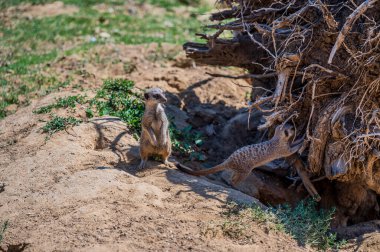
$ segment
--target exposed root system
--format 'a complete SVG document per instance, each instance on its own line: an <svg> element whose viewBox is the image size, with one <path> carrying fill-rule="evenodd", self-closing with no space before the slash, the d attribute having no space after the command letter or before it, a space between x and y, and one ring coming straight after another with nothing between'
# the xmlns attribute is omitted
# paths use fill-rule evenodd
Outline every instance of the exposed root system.
<svg viewBox="0 0 380 252"><path fill-rule="evenodd" d="M248 109L262 111L266 120L258 129L272 128L284 122L291 122L296 126L298 135L305 135L305 143L300 154L306 165L304 171L315 177L324 176L331 181L361 184L365 188L380 194L380 61L380 2L376 0L349 0L345 1L327 0L302 0L280 1L227 0L218 2L219 11L211 14L210 20L218 23L207 26L213 33L199 35L207 41L206 44L187 42L184 46L188 56L203 64L245 67L250 73L242 76L226 76L232 78L251 78L253 87L259 84L263 90L258 97L253 97ZM309 180L307 187L312 196L318 195Z"/></svg>

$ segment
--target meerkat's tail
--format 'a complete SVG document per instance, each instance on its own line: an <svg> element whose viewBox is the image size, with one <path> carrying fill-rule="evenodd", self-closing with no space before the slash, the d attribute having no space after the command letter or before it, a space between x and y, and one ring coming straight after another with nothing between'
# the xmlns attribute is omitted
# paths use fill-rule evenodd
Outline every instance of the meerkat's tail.
<svg viewBox="0 0 380 252"><path fill-rule="evenodd" d="M180 170L186 173L196 176L203 176L216 173L216 172L221 171L227 169L227 168L225 165L225 163L222 163L213 167L209 169L195 171L189 167L186 166L179 163L176 163L176 167Z"/></svg>

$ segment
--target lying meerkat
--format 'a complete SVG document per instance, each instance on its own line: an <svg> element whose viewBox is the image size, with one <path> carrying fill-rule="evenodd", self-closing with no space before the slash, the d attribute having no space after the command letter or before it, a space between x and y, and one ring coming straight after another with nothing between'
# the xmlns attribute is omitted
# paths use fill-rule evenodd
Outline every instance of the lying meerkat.
<svg viewBox="0 0 380 252"><path fill-rule="evenodd" d="M168 127L169 127L169 122L165 113L162 103L165 103L167 100L163 92L160 88L152 88L147 90L144 94L145 104L145 109L144 114L142 118L142 128L140 140L140 150L141 162L138 169L143 169L147 162L149 156L154 155L158 155L162 156L164 163L168 165L168 158L171 153L171 144Z"/></svg>
<svg viewBox="0 0 380 252"><path fill-rule="evenodd" d="M276 159L286 157L298 151L302 144L302 138L292 143L289 142L294 138L295 134L294 128L289 125L281 125L276 127L274 136L268 141L243 147L232 153L224 162L209 169L195 171L188 167L178 163L176 165L178 169L189 174L197 176L202 176L212 174L224 170L229 169L233 171L232 181L231 182L232 186L235 186L242 181L247 178L254 168L265 164Z"/></svg>

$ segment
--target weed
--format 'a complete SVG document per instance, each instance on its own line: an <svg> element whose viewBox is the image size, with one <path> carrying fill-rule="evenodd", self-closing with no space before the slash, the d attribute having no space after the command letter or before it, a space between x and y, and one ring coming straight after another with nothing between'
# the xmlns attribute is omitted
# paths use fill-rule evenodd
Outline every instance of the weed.
<svg viewBox="0 0 380 252"><path fill-rule="evenodd" d="M0 230L0 245L4 237L4 234L8 226L8 221L5 221L2 226Z"/></svg>
<svg viewBox="0 0 380 252"><path fill-rule="evenodd" d="M56 103L41 107L36 110L32 111L37 114L41 114L48 113L52 111L52 109L63 108L73 108L77 105L75 104L83 104L85 101L85 96L79 95L75 95L77 96L70 96L62 98L57 99L56 102Z"/></svg>
<svg viewBox="0 0 380 252"><path fill-rule="evenodd" d="M193 127L189 126L181 130L177 129L176 125L171 121L169 128L169 132L172 142L173 150L179 154L190 155L191 160L192 159L204 161L205 159L204 155L197 151L198 147L202 145L203 141L202 136L200 132L191 132L192 128Z"/></svg>
<svg viewBox="0 0 380 252"><path fill-rule="evenodd" d="M55 116L50 121L46 123L46 124L42 129L44 133L48 133L49 136L57 132L67 128L68 126L72 126L79 125L82 121L73 117L67 117L67 118Z"/></svg>
<svg viewBox="0 0 380 252"><path fill-rule="evenodd" d="M277 208L271 207L266 209L256 206L251 206L241 205L234 203L227 204L227 211L224 213L227 220L223 223L219 225L224 235L233 239L246 240L250 240L252 235L254 235L254 227L253 223L264 225L271 230L284 232L290 234L301 246L310 245L321 250L326 250L329 248L338 248L345 244L346 241L337 241L335 234L329 232L331 219L335 210L333 209L328 211L324 210L318 210L315 202L311 200L301 201L296 207L292 208L286 205L278 206Z"/></svg>
<svg viewBox="0 0 380 252"><path fill-rule="evenodd" d="M133 81L120 79L113 80L106 80L103 85L101 89L97 92L96 97L89 102L94 105L97 111L99 116L108 115L115 116L120 118L127 123L130 128L135 132L140 132L141 118L143 114L144 110L144 104L141 98L141 95L136 93L132 91L134 85Z"/></svg>
<svg viewBox="0 0 380 252"><path fill-rule="evenodd" d="M91 118L94 117L94 113L91 108L86 108L85 113L86 111L86 116L87 118Z"/></svg>

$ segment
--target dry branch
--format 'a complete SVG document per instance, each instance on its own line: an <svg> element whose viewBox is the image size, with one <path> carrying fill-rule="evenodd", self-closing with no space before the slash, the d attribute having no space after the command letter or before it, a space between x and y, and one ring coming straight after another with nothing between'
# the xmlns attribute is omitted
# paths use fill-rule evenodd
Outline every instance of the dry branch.
<svg viewBox="0 0 380 252"><path fill-rule="evenodd" d="M347 18L345 23L342 28L331 51L328 61L328 64L331 64L334 57L337 51L340 47L349 31L350 31L354 22L369 8L375 3L379 0L366 0L353 11L351 15Z"/></svg>
<svg viewBox="0 0 380 252"><path fill-rule="evenodd" d="M205 43L188 43L184 46L188 56L200 63L225 66L235 66L247 69L249 74L234 76L228 76L221 74L209 74L214 77L222 77L234 79L252 78L252 100L249 105L249 111L259 110L265 113L265 122L258 126L259 130L270 128L289 120L296 126L298 135L306 135L306 140L301 150L302 158L307 161L304 167L301 159L295 166L306 188L312 196L317 194L307 177L320 175L330 180L353 183L359 183L368 189L374 190L380 194L380 156L374 154L380 150L380 80L379 76L380 62L380 5L378 0L339 1L327 0L258 1L246 0L229 0L229 7L217 14L213 14L212 19L220 22L208 27L215 29L214 35L204 35ZM222 38L226 30L233 30L233 37ZM343 46L345 51L338 51ZM265 90L259 93L258 88Z"/></svg>

